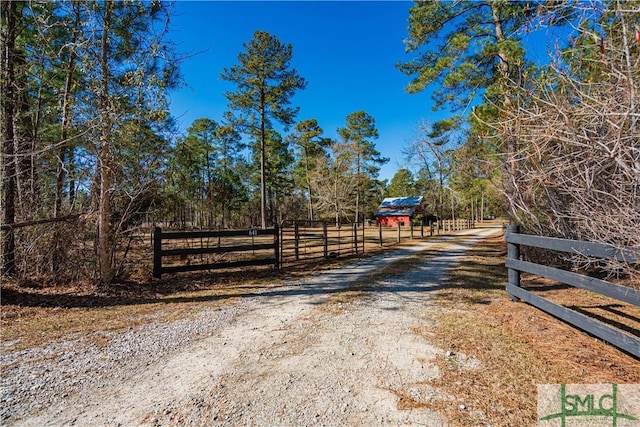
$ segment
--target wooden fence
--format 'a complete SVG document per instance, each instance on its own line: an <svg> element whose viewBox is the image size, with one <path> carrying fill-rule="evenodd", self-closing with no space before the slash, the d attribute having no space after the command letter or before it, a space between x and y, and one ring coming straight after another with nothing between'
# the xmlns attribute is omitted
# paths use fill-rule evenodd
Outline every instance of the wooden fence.
<svg viewBox="0 0 640 427"><path fill-rule="evenodd" d="M299 221L284 221L281 225L281 261L283 265L318 260L323 260L365 253L366 230L361 224L349 223L336 226L321 222Z"/></svg>
<svg viewBox="0 0 640 427"><path fill-rule="evenodd" d="M279 226L269 229L258 229L254 228L239 230L163 232L160 228L155 228L153 235L153 277L160 278L163 273L181 272L264 265L273 265L278 269L280 264L279 237ZM169 265L163 265L163 258L168 258L173 262ZM229 258L226 254L232 254Z"/></svg>
<svg viewBox="0 0 640 427"><path fill-rule="evenodd" d="M321 222L299 221L283 221L280 228L281 232L281 252L280 257L281 265L362 254L373 249L397 244L403 241L423 238L444 232L450 232L472 228L475 224L469 220L448 220L426 225L412 223L406 226L386 226L349 223L336 226Z"/></svg>
<svg viewBox="0 0 640 427"><path fill-rule="evenodd" d="M474 228L474 221L469 219L457 219L453 220L441 220L434 223L434 227L436 228L436 232L442 231L446 232L453 231L457 231L472 228Z"/></svg>
<svg viewBox="0 0 640 427"><path fill-rule="evenodd" d="M278 268L285 264L292 264L362 254L368 250L396 244L403 241L419 239L441 233L462 230L473 226L473 222L466 220L446 221L427 225L415 224L394 227L368 226L352 223L335 226L320 222L296 221L284 221L281 226L263 230L254 228L239 230L181 231L163 231L159 228L155 228L152 236L153 246L153 276L159 278L166 273L208 270L248 266L273 265Z"/></svg>
<svg viewBox="0 0 640 427"><path fill-rule="evenodd" d="M560 269L520 260L520 245L588 256L603 259L614 259L637 264L640 260L631 250L620 250L612 246L604 244L563 239L518 234L518 225L508 225L505 237L507 244L507 256L505 264L508 269L508 282L505 288L513 300L522 300L595 336L635 356L640 358L640 338L629 334L586 315L548 300L521 287L520 282L520 273L525 272L548 278L572 286L584 289L637 306L640 306L640 291L603 280L586 276Z"/></svg>

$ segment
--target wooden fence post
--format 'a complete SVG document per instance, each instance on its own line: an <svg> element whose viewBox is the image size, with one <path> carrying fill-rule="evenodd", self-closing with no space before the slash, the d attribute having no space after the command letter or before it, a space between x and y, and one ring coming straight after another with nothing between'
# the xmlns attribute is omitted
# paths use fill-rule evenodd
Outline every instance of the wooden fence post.
<svg viewBox="0 0 640 427"><path fill-rule="evenodd" d="M328 260L328 231L327 224L323 222L323 250L324 258Z"/></svg>
<svg viewBox="0 0 640 427"><path fill-rule="evenodd" d="M280 237L279 233L280 233L278 224L274 224L274 243L275 267L276 269L280 269Z"/></svg>
<svg viewBox="0 0 640 427"><path fill-rule="evenodd" d="M354 253L357 254L358 254L358 250L357 231L357 222L354 222L352 226L353 240L353 245Z"/></svg>
<svg viewBox="0 0 640 427"><path fill-rule="evenodd" d="M400 243L401 241L401 226L399 222L397 225L398 234L397 232L397 242Z"/></svg>
<svg viewBox="0 0 640 427"><path fill-rule="evenodd" d="M434 221L430 220L429 221L430 236L431 238L433 235L433 222Z"/></svg>
<svg viewBox="0 0 640 427"><path fill-rule="evenodd" d="M161 278L162 270L162 233L160 227L155 227L153 235L153 245L154 249L153 254L153 278Z"/></svg>
<svg viewBox="0 0 640 427"><path fill-rule="evenodd" d="M513 286L520 287L520 271L508 267L508 283ZM519 260L520 256L520 249L518 244L511 243L507 243L507 258L517 260ZM519 226L517 225L511 224L507 226L507 233L519 233ZM514 301L518 301L520 299L510 294L510 298Z"/></svg>
<svg viewBox="0 0 640 427"><path fill-rule="evenodd" d="M366 253L365 252L366 242L366 232L365 219L363 216L362 231L362 254Z"/></svg>
<svg viewBox="0 0 640 427"><path fill-rule="evenodd" d="M294 246L295 260L298 261L299 259L299 223L296 221L294 224Z"/></svg>
<svg viewBox="0 0 640 427"><path fill-rule="evenodd" d="M382 224L380 223L378 224L379 238L379 246L382 247L383 245L382 227Z"/></svg>

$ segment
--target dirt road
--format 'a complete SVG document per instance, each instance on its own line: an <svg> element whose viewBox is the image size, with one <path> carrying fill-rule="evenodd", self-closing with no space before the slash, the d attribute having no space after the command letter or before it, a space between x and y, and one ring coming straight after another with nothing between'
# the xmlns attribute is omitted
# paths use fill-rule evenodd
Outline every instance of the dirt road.
<svg viewBox="0 0 640 427"><path fill-rule="evenodd" d="M220 310L205 314L208 318L220 317L197 334L185 333L190 339L150 363L134 356L116 362L127 374L112 375L111 371L95 370L92 377L64 398L49 399L50 404L34 411L18 410L4 418L8 424L31 426L58 425L397 425L446 425L446 420L429 409L429 402L440 397L428 382L439 374L432 360L445 356L445 351L434 347L423 337L411 331L431 321L426 314L434 308L428 291L438 288L458 256L478 240L500 231L495 229L477 229L425 241L413 247L385 253L276 289L267 289L235 303L232 311ZM381 269L412 256L417 263L401 275L384 276ZM150 333L148 329L128 332L142 348L163 339L160 332ZM82 357L107 358L99 351L76 352L67 364L82 363ZM437 256L423 257L421 253L436 246L440 249ZM467 363L472 370L476 362L459 355L458 363ZM173 325L155 325L155 332L177 327Z"/></svg>

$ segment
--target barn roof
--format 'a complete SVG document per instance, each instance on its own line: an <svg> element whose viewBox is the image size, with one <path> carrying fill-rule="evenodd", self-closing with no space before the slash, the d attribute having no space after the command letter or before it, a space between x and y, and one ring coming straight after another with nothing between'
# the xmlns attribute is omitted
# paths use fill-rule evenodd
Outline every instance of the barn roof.
<svg viewBox="0 0 640 427"><path fill-rule="evenodd" d="M407 208L411 207L415 208L421 204L423 200L423 196L411 196L409 197L397 197L385 198L380 205L380 208L400 208L402 207Z"/></svg>
<svg viewBox="0 0 640 427"><path fill-rule="evenodd" d="M416 210L421 204L423 200L423 196L411 196L409 197L401 197L385 198L380 205L378 212L374 215L379 216L410 216L414 214Z"/></svg>

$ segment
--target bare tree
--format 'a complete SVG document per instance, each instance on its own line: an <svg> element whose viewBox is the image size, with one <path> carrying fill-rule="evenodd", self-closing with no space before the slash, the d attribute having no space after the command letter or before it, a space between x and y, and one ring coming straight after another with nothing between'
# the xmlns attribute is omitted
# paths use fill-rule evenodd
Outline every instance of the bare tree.
<svg viewBox="0 0 640 427"><path fill-rule="evenodd" d="M323 157L319 158L318 173L313 178L313 186L318 189L317 194L318 210L320 214L317 216L326 218L333 217L337 228L343 219L351 218L355 211L354 200L357 183L357 176L353 172L352 168L350 148L348 144L342 143L334 142L329 144L330 158Z"/></svg>
<svg viewBox="0 0 640 427"><path fill-rule="evenodd" d="M640 11L625 8L626 3L612 2L606 10L601 10L601 4L585 5L581 10L581 19L571 46L561 51L549 67L520 90L515 91L511 108L500 108L502 120L491 123L502 139L516 134L520 140L516 159L516 172L505 176L516 191L507 195L517 219L531 231L611 244L620 247L635 247L640 258L640 134L638 126L640 118L638 82L640 78L640 36L636 26ZM619 273L621 267L632 273L634 266L609 263L604 267L611 273ZM592 262L582 257L580 266Z"/></svg>
<svg viewBox="0 0 640 427"><path fill-rule="evenodd" d="M453 122L450 128L444 129L440 128L444 122L439 122L439 126L435 126L422 121L417 126L417 135L404 149L405 156L413 162L428 178L432 184L430 188L431 198L434 202L436 215L441 220L445 215L445 199L447 191L448 181L452 171L452 164L455 141L455 136L453 130L457 129Z"/></svg>

